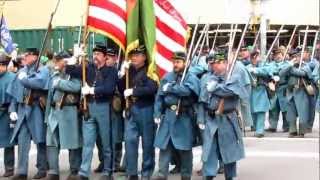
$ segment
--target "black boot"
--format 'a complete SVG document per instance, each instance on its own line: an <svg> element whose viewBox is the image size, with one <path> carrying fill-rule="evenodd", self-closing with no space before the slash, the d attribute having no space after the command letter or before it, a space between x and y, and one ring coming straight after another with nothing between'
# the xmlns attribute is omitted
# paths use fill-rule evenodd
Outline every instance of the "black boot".
<svg viewBox="0 0 320 180"><path fill-rule="evenodd" d="M111 175L104 175L100 177L100 180L113 180L113 176Z"/></svg>
<svg viewBox="0 0 320 180"><path fill-rule="evenodd" d="M59 178L60 180L59 175L53 174L48 174L47 178L45 179L48 180L59 180Z"/></svg>
<svg viewBox="0 0 320 180"><path fill-rule="evenodd" d="M182 175L181 180L191 180L191 177L189 176L183 176Z"/></svg>
<svg viewBox="0 0 320 180"><path fill-rule="evenodd" d="M95 173L101 173L103 171L104 165L103 163L100 163L98 167L95 169L94 170Z"/></svg>
<svg viewBox="0 0 320 180"><path fill-rule="evenodd" d="M214 176L205 176L204 179L207 180L213 180L214 178Z"/></svg>
<svg viewBox="0 0 320 180"><path fill-rule="evenodd" d="M138 175L130 175L132 176L128 176L127 179L128 180L138 180L138 178L139 180Z"/></svg>
<svg viewBox="0 0 320 180"><path fill-rule="evenodd" d="M177 164L169 173L172 174L176 174L180 173L180 168Z"/></svg>
<svg viewBox="0 0 320 180"><path fill-rule="evenodd" d="M11 170L6 170L4 174L3 173L3 177L10 177L14 175L14 170L13 169Z"/></svg>
<svg viewBox="0 0 320 180"><path fill-rule="evenodd" d="M293 132L289 133L288 139L289 138L293 138L297 136L298 135L297 132Z"/></svg>
<svg viewBox="0 0 320 180"><path fill-rule="evenodd" d="M11 178L11 180L27 180L27 175L18 174L16 175Z"/></svg>
<svg viewBox="0 0 320 180"><path fill-rule="evenodd" d="M41 179L46 177L47 175L48 174L44 171L38 171L33 177L32 179Z"/></svg>
<svg viewBox="0 0 320 180"><path fill-rule="evenodd" d="M149 176L143 176L142 175L141 180L151 180L151 177Z"/></svg>

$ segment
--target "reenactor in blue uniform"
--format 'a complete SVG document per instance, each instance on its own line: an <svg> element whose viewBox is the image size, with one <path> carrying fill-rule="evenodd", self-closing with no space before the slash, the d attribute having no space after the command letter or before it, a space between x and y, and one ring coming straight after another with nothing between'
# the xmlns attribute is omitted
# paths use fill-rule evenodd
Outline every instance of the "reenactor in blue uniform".
<svg viewBox="0 0 320 180"><path fill-rule="evenodd" d="M312 79L312 72L308 64L300 61L300 56L299 54L304 52L297 53L299 52L297 50L292 56L288 67L280 71L280 76L285 76L289 77L287 89L287 97L288 101L287 112L287 119L289 123L289 137L303 137L306 132L306 128L308 127L308 120L310 113L310 107L308 106L309 102L308 94L312 92L309 92L309 86ZM297 117L299 117L299 125L297 128ZM300 62L302 67L299 67ZM315 90L313 88L313 94Z"/></svg>
<svg viewBox="0 0 320 180"><path fill-rule="evenodd" d="M280 111L282 114L282 118L283 122L282 127L283 132L288 132L289 130L289 126L288 122L286 118L287 107L288 101L286 95L286 90L288 81L288 77L282 76L278 73L283 69L285 69L289 65L287 60L283 60L283 56L280 49L274 49L273 52L273 61L267 64L271 66L273 74L273 78L272 79L268 85L269 95L271 106L269 113L269 128L265 131L273 133L277 131L277 127L279 119Z"/></svg>
<svg viewBox="0 0 320 180"><path fill-rule="evenodd" d="M244 87L239 82L239 74L233 73L230 79L226 81L225 78L227 66L226 58L226 53L220 51L208 56L208 63L209 61L211 71L204 75L201 80L201 88L199 100L198 117L198 122L199 128L203 130L203 140L202 155L203 167L202 172L205 180L212 180L217 174L219 161L224 164L224 172L226 180L232 180L236 175L236 162L244 157L244 146L242 138L242 134L240 129L238 116L236 110L239 103L239 97L246 93ZM222 99L224 102L224 107L221 113L217 111Z"/></svg>
<svg viewBox="0 0 320 180"><path fill-rule="evenodd" d="M123 106L123 98L119 91L117 87L114 95L112 101L111 111L112 129L112 135L113 139L112 140L114 153L113 157L114 159L113 166L113 171L116 172L120 172L124 171L123 167L121 167L122 151L122 145L124 133L124 120L122 114ZM106 66L117 68L119 65L118 58L117 54L118 55L116 50L112 48L108 48L107 51L107 55ZM101 141L100 137L97 137L97 142L98 154L100 163L99 165L95 170L96 173L102 172L103 168L103 154Z"/></svg>
<svg viewBox="0 0 320 180"><path fill-rule="evenodd" d="M9 111L11 120L17 121L14 130L12 137L11 142L18 140L18 167L17 174L11 179L18 180L27 179L29 159L29 153L31 145L31 139L37 146L37 161L36 165L38 169L37 173L32 179L40 179L46 177L48 167L46 153L46 129L43 114L45 104L44 100L47 93L46 85L49 78L49 71L47 67L41 67L36 71L36 63L40 52L35 48L27 48L25 56L25 67L19 70L16 77L13 82L8 88L7 92L14 97L10 105ZM27 102L26 98L30 96L31 102ZM33 89L32 93L29 92Z"/></svg>
<svg viewBox="0 0 320 180"><path fill-rule="evenodd" d="M147 72L148 66L145 48L144 46L140 46L129 53L129 58L132 63L124 62L119 73L120 78L124 76L127 67L129 72L129 88L127 87L124 91L124 97L128 99L130 106L126 113L125 130L126 170L129 180L134 180L138 179L138 161L139 139L142 138L143 160L141 175L142 173L142 179L150 179L153 173L155 164L155 158L154 139L156 130L156 126L153 120L153 109L155 97L158 86L156 81L147 76Z"/></svg>
<svg viewBox="0 0 320 180"><path fill-rule="evenodd" d="M117 82L117 72L115 68L106 66L106 52L107 50L105 46L97 45L93 50L93 63L89 62L86 67L86 78L87 82L82 86L81 93L82 95L87 97L88 103L88 112L89 118L85 117L82 123L83 142L82 161L78 178L81 179L89 179L91 171L91 166L94 146L98 135L101 139L104 157L103 160L104 166L101 179L106 180L112 180L112 157L111 130L110 123L111 119L110 110L112 97L113 97ZM75 65L77 61L71 58L66 67L66 73L78 79L82 78L82 67ZM84 52L79 51L81 55Z"/></svg>
<svg viewBox="0 0 320 180"><path fill-rule="evenodd" d="M307 123L307 132L311 132L314 123L315 117L315 111L317 99L319 92L317 88L317 82L312 80L311 80L309 85L313 86L314 90L315 88L315 93L312 95L308 95L309 105L310 109L309 110L309 115ZM303 60L309 67L312 72L316 69L315 68L319 65L319 63L315 58L311 59L311 57L312 47L307 47L307 48L303 54Z"/></svg>
<svg viewBox="0 0 320 180"><path fill-rule="evenodd" d="M266 115L270 108L270 101L268 95L267 88L268 82L272 76L273 75L270 66L266 66L265 63L260 61L260 53L259 51L255 51L251 53L251 63L247 67L249 71L254 79L254 83L252 84L251 101L250 106L251 104L251 109L255 132L255 137L256 137L260 138L264 136L265 121Z"/></svg>
<svg viewBox="0 0 320 180"><path fill-rule="evenodd" d="M51 75L50 80L48 83L48 95L46 107L46 113L45 120L47 124L47 146L49 169L47 180L59 180L59 153L60 149L68 149L69 151L70 174L68 179L74 179L78 173L81 163L81 148L82 144L81 123L78 117L78 106L80 99L80 94L81 84L79 80L69 76L65 72L65 60L71 58L70 54L66 52L61 52L54 57L54 71Z"/></svg>
<svg viewBox="0 0 320 180"><path fill-rule="evenodd" d="M200 89L199 79L194 75L190 73L187 74L185 80L181 82L182 75L186 66L186 54L183 52L176 52L173 56L172 60L173 60L174 71L167 74L165 76L161 81L154 106L155 110L154 115L155 121L159 126L155 141L155 147L160 148L159 167L159 175L156 179L163 180L168 178L169 165L175 149L178 153L181 166L181 175L183 180L191 180L192 170L192 161L193 157L192 153L193 141L195 135L193 126L195 119L193 118L194 110L193 106L197 101Z"/></svg>
<svg viewBox="0 0 320 180"><path fill-rule="evenodd" d="M0 53L0 148L4 148L4 167L5 172L2 177L9 177L14 175L14 164L15 160L14 149L14 143L11 143L10 141L13 131L13 127L11 126L15 125L10 121L9 115L9 111L8 110L11 100L12 97L8 94L6 92L7 87L11 84L15 77L15 73L10 72L9 73L7 68L11 58L4 53Z"/></svg>

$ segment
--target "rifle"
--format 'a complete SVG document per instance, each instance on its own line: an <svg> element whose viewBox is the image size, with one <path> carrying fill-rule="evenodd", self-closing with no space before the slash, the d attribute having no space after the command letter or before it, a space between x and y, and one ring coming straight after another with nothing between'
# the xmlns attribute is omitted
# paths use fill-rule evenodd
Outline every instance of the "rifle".
<svg viewBox="0 0 320 180"><path fill-rule="evenodd" d="M313 47L311 57L310 59L312 60L314 57L316 46L317 41L320 29L320 28L319 28L316 33L315 36L313 44Z"/></svg>
<svg viewBox="0 0 320 180"><path fill-rule="evenodd" d="M289 50L290 48L291 50L291 45L296 31L298 27L298 25L295 25L294 29L289 41L284 54L283 57L282 61L283 59L284 61Z"/></svg>
<svg viewBox="0 0 320 180"><path fill-rule="evenodd" d="M208 24L206 24L203 28L200 36L199 39L198 39L194 49L193 50L191 56L191 60L195 55L197 50L200 43L201 42L204 35L206 31Z"/></svg>
<svg viewBox="0 0 320 180"><path fill-rule="evenodd" d="M217 27L216 31L213 42L212 46L209 52L212 52L214 50L217 37L218 33L218 31L220 28L221 24L220 23Z"/></svg>
<svg viewBox="0 0 320 180"><path fill-rule="evenodd" d="M230 79L231 76L233 72L237 57L239 52L247 30L250 22L251 21L251 17L250 17L247 23L244 28L240 41L237 48L236 52L232 58L232 60L231 62L229 61L231 57L228 57L228 63L226 77L225 82ZM224 109L224 99L221 99L219 103L218 108L215 113L219 115L223 113Z"/></svg>
<svg viewBox="0 0 320 180"><path fill-rule="evenodd" d="M53 12L51 13L50 18L48 25L48 27L43 40L41 46L41 47L38 58L36 62L35 69L35 70L37 73L40 65L40 61L42 54L43 54L46 47L45 47L47 43L49 35L49 34L52 30L52 21L55 14L60 3L60 0L58 0L58 1L55 8ZM30 89L27 95L24 100L25 104L30 105L33 103L33 98L32 96L34 92L33 91L35 90L31 89Z"/></svg>
<svg viewBox="0 0 320 180"><path fill-rule="evenodd" d="M261 30L260 28L256 35L254 41L253 45L252 46L253 51L254 50L258 41L261 31Z"/></svg>
<svg viewBox="0 0 320 180"><path fill-rule="evenodd" d="M200 63L199 62L199 61L203 48L204 45L206 40L205 37L207 36L209 28L210 25L208 23L206 30L205 29L205 34L201 44L200 47L197 58L196 59L196 64Z"/></svg>
<svg viewBox="0 0 320 180"><path fill-rule="evenodd" d="M191 54L193 46L195 39L196 34L198 29L199 23L199 19L195 27L192 38L188 52L186 62L186 66L183 73L180 83L181 86L185 78L187 72L191 63ZM176 111L176 114L178 117L180 109L181 105L181 99L179 99Z"/></svg>
<svg viewBox="0 0 320 180"><path fill-rule="evenodd" d="M268 59L269 55L270 55L273 48L280 35L281 32L284 26L285 25L281 25L280 29L279 29L275 38L270 48L267 53L266 57L266 61Z"/></svg>

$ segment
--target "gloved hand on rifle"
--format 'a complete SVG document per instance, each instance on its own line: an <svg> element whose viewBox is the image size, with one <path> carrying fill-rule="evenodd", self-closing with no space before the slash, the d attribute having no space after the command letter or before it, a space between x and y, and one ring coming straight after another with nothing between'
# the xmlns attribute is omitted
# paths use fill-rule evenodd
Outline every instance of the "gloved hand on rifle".
<svg viewBox="0 0 320 180"><path fill-rule="evenodd" d="M27 77L27 73L25 72L20 72L18 75L18 79L21 80Z"/></svg>
<svg viewBox="0 0 320 180"><path fill-rule="evenodd" d="M132 96L133 92L133 89L126 89L124 92L124 97L126 98L130 96Z"/></svg>
<svg viewBox="0 0 320 180"><path fill-rule="evenodd" d="M173 82L169 82L165 84L162 86L162 90L163 92L167 92L170 88L171 87L175 84L175 81L171 81Z"/></svg>
<svg viewBox="0 0 320 180"><path fill-rule="evenodd" d="M124 61L121 66L119 73L118 72L118 77L121 78L125 75L127 69L129 69L131 62L132 61Z"/></svg>
<svg viewBox="0 0 320 180"><path fill-rule="evenodd" d="M81 94L84 95L94 94L94 87L91 87L87 84L85 84L81 89Z"/></svg>
<svg viewBox="0 0 320 180"><path fill-rule="evenodd" d="M85 45L83 44L81 44L80 47L75 47L74 50L74 56L75 58L79 58L81 56L85 56L86 54L84 50Z"/></svg>
<svg viewBox="0 0 320 180"><path fill-rule="evenodd" d="M216 82L218 81L211 81L207 83L206 88L208 92L213 92L215 89L218 83Z"/></svg>
<svg viewBox="0 0 320 180"><path fill-rule="evenodd" d="M204 130L205 128L205 124L199 123L198 126L200 130Z"/></svg>
<svg viewBox="0 0 320 180"><path fill-rule="evenodd" d="M160 124L161 122L161 118L154 118L154 122L157 124Z"/></svg>

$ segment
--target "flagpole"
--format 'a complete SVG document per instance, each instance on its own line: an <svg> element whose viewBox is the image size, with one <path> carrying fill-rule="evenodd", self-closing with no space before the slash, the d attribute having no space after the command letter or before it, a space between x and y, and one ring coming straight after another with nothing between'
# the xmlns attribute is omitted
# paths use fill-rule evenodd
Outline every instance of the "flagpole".
<svg viewBox="0 0 320 180"><path fill-rule="evenodd" d="M86 42L88 38L89 33L88 32L88 28L87 23L89 11L89 0L86 0L86 4L85 19L84 30L82 38L82 45L80 46L84 52L85 48L86 50ZM82 86L85 86L87 82L86 81L86 63L85 56L83 55L78 58L80 58L79 61L81 62L82 66ZM82 102L83 100L82 109L84 114L86 115L88 110L87 101L87 99L85 95L83 96L82 97ZM81 33L80 31L79 33Z"/></svg>

